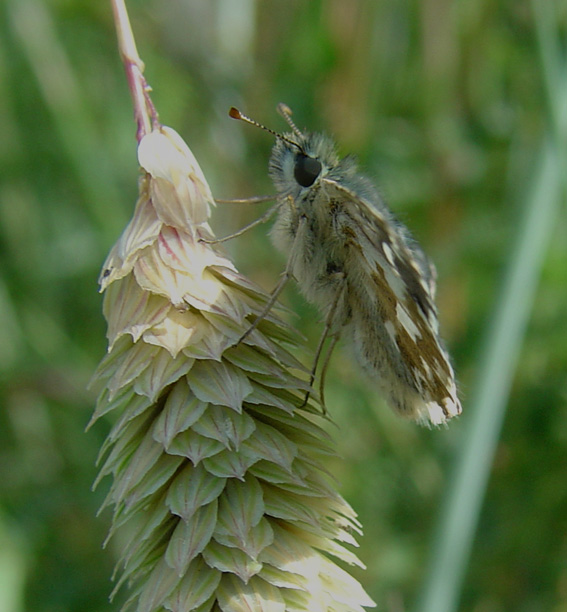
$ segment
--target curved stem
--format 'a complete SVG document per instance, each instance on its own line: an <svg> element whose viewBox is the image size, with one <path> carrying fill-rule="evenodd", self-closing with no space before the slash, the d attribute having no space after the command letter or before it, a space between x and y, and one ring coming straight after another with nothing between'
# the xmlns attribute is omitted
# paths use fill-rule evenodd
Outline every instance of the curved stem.
<svg viewBox="0 0 567 612"><path fill-rule="evenodd" d="M147 83L143 74L145 66L138 53L124 0L111 0L113 12L117 33L119 50L125 69L134 107L134 115L137 126L136 137L139 143L143 136L150 132L152 128L159 124L157 112L149 95L150 88Z"/></svg>

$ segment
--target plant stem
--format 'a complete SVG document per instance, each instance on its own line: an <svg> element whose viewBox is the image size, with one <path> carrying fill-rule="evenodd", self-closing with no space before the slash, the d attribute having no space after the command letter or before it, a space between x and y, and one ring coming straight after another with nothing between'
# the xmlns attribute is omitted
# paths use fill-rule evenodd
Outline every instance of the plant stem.
<svg viewBox="0 0 567 612"><path fill-rule="evenodd" d="M149 96L150 89L143 75L145 66L138 53L124 0L111 0L117 33L119 50L125 69L134 107L134 115L137 126L136 137L139 143L143 136L151 131L151 126L159 123L157 112Z"/></svg>

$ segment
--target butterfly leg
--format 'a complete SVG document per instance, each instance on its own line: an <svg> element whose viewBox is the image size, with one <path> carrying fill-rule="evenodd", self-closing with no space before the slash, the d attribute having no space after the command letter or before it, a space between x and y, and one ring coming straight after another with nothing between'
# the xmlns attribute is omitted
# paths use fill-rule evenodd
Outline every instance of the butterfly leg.
<svg viewBox="0 0 567 612"><path fill-rule="evenodd" d="M218 239L211 239L201 238L200 241L209 244L216 244L224 242L240 236L247 232L249 230L268 221L276 213L282 202L278 202L271 207L261 216L234 233ZM265 200L257 200L261 202ZM247 200L240 200L243 202Z"/></svg>
<svg viewBox="0 0 567 612"><path fill-rule="evenodd" d="M310 376L309 387L312 388L315 380L316 372L325 341L331 332L335 323L335 317L338 308L344 298L345 286L343 283L339 289L333 302L326 318L324 328L318 343ZM332 334L332 339L326 356L323 363L320 382L320 401L324 415L327 411L324 396L324 387L325 377L332 353L340 337L340 329ZM306 405L309 399L311 392L307 390L302 407ZM337 276L344 280L343 273L337 273Z"/></svg>
<svg viewBox="0 0 567 612"><path fill-rule="evenodd" d="M324 392L324 388L326 376L330 359L334 349L340 338L340 331L334 335L332 339L326 356L321 370L320 383L320 388L319 390L321 403L325 414L326 412L326 408Z"/></svg>
<svg viewBox="0 0 567 612"><path fill-rule="evenodd" d="M295 248L299 241L303 239L303 235L305 224L305 220L301 220L298 226L297 232L295 236L293 245L284 271L277 285L271 293L268 301L262 312L258 315L256 319L241 337L239 338L238 343L242 342L247 337L254 331L271 310L288 281L293 277L293 271L295 266L297 249ZM283 202L278 202L269 212L273 213ZM284 201L293 206L293 200L289 198Z"/></svg>
<svg viewBox="0 0 567 612"><path fill-rule="evenodd" d="M215 199L215 203L220 204L251 204L262 203L275 200L277 196L271 195L266 196L254 196L246 198L217 199Z"/></svg>
<svg viewBox="0 0 567 612"><path fill-rule="evenodd" d="M288 281L293 277L293 274L286 268L277 285L271 293L268 301L262 312L258 315L256 319L239 339L238 343L243 342L258 326L271 310Z"/></svg>

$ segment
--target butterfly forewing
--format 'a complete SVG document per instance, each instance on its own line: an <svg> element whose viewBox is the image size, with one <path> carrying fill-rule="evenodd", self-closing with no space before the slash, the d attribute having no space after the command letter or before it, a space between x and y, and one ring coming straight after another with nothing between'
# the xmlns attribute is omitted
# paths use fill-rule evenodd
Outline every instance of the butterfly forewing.
<svg viewBox="0 0 567 612"><path fill-rule="evenodd" d="M395 409L410 418L439 424L460 413L461 409L456 393L453 371L438 334L438 319L434 302L435 282L434 268L403 226L396 222L380 200L370 201L333 180L321 179L332 210L340 206L342 221L336 224L337 231L343 235L348 254L345 259L346 291L355 348L360 360L369 372L379 379L380 385Z"/></svg>

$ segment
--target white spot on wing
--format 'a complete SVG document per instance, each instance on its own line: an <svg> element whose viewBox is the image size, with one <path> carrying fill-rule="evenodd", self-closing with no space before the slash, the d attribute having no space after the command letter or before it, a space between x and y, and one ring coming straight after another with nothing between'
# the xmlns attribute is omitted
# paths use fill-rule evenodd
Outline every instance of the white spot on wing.
<svg viewBox="0 0 567 612"><path fill-rule="evenodd" d="M399 348L396 341L396 331L395 326L392 321L387 320L386 322L385 320L384 326L393 344L399 352Z"/></svg>
<svg viewBox="0 0 567 612"><path fill-rule="evenodd" d="M382 247L385 255L388 261L391 265L395 267L395 265L393 253L388 243L386 242L382 242Z"/></svg>
<svg viewBox="0 0 567 612"><path fill-rule="evenodd" d="M422 337L417 327L413 322L407 311L403 305L399 301L396 306L396 312L399 322L415 342L417 338Z"/></svg>
<svg viewBox="0 0 567 612"><path fill-rule="evenodd" d="M424 371L427 379L431 378L431 369L429 365L423 357L421 357L422 370Z"/></svg>
<svg viewBox="0 0 567 612"><path fill-rule="evenodd" d="M427 413L428 411L430 421L434 425L439 425L443 424L446 420L446 416L441 407L438 403L434 402L428 402L426 405Z"/></svg>

